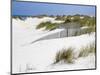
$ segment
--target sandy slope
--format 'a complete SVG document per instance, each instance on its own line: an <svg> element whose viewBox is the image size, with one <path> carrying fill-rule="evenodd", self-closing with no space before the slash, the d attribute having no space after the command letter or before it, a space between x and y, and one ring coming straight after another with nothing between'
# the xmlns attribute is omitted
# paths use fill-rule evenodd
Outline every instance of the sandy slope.
<svg viewBox="0 0 100 75"><path fill-rule="evenodd" d="M34 41L34 37L46 34L49 31L36 30L35 27L40 23L44 21L49 21L47 20L54 22L61 22L59 21L55 21L54 18L50 18L46 17L41 19L35 18L29 18L25 21L17 20L13 19L13 73L22 72L28 72L32 71L33 72L40 71L44 71L49 70L47 71L54 70L61 70L65 69L68 70L77 69L81 69L94 68L95 66L95 56L92 54L85 58L80 58L75 61L76 63L71 65L67 64L61 64L59 63L53 66L51 65L54 61L56 53L61 49L63 48L67 48L72 47L74 48L74 52L76 53L76 58L79 52L79 48L85 46L90 43L95 41L95 33L93 33L89 35L87 34L79 36L73 37L60 38L56 39L47 40L39 41L35 43L31 44L27 44L26 46L22 46L23 44L31 42L33 39Z"/></svg>

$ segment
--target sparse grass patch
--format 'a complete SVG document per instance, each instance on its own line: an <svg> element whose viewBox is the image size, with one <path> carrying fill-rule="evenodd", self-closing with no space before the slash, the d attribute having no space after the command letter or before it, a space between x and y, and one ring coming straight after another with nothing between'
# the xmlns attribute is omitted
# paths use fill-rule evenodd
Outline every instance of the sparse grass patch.
<svg viewBox="0 0 100 75"><path fill-rule="evenodd" d="M63 60L68 63L73 63L73 48L69 47L71 48L65 49L63 49L58 52L57 53L55 59L55 63L57 63L61 61L62 60Z"/></svg>
<svg viewBox="0 0 100 75"><path fill-rule="evenodd" d="M90 33L89 34L92 32L95 32L95 27L88 27L90 28L86 28L81 31L81 35L82 34Z"/></svg>
<svg viewBox="0 0 100 75"><path fill-rule="evenodd" d="M37 69L35 68L34 67L34 66L30 64L26 64L26 67L25 72L31 71Z"/></svg>
<svg viewBox="0 0 100 75"><path fill-rule="evenodd" d="M95 44L93 43L85 47L83 47L79 50L81 50L78 57L85 57L89 55L91 53L95 53Z"/></svg>

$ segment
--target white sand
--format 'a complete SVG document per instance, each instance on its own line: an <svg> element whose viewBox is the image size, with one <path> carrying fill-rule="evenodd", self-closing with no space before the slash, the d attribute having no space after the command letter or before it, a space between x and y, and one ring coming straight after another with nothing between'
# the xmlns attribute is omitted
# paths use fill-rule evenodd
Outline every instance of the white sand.
<svg viewBox="0 0 100 75"><path fill-rule="evenodd" d="M40 30L36 30L35 27L40 23L44 21L44 22L50 20L48 21L57 22L61 22L59 21L55 21L54 18L53 18L46 17L41 19L37 18L26 18L28 19L24 21L18 20L13 19L13 73L17 73L21 72L23 73L28 72L45 71L49 71L54 70L52 71L59 70L65 70L82 69L94 68L95 66L95 59L93 54L88 56L89 57L84 58L80 58L76 60L75 64L70 65L68 64L59 64L59 63L53 66L51 65L54 61L56 53L63 48L67 48L72 47L74 48L74 52L76 52L76 58L79 51L78 51L81 47L86 46L90 43L94 41L95 41L95 33L89 34L91 35L85 34L80 36L72 37L60 38L47 40L39 41L35 43L24 46L21 46L26 43L26 44L34 40L34 36L35 37L41 36L48 33L48 31L43 31L42 29ZM29 69L31 68L32 70L27 70L27 66Z"/></svg>

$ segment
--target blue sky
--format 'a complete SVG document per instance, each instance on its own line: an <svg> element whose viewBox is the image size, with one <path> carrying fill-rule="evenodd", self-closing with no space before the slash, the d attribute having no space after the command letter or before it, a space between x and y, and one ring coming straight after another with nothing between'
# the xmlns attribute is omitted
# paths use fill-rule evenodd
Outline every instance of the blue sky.
<svg viewBox="0 0 100 75"><path fill-rule="evenodd" d="M51 4L43 3L29 2L17 2L14 0L13 0L12 5L12 15L29 15L33 16L46 14L47 15L73 15L77 14L86 15L94 16L95 14L95 6L85 6L75 5L71 5L65 4L67 5L59 4Z"/></svg>

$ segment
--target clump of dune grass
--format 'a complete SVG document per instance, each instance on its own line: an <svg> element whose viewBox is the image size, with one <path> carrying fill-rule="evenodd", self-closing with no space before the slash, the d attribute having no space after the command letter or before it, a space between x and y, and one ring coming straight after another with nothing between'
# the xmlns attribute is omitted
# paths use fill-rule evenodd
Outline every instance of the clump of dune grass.
<svg viewBox="0 0 100 75"><path fill-rule="evenodd" d="M43 22L41 23L35 28L38 29L42 28L46 26L46 24L49 24L49 22L45 22L47 23Z"/></svg>
<svg viewBox="0 0 100 75"><path fill-rule="evenodd" d="M69 47L71 48L66 49L64 48L58 52L56 53L55 62L56 63L61 62L59 61L64 60L64 62L71 63L73 63L73 48Z"/></svg>
<svg viewBox="0 0 100 75"><path fill-rule="evenodd" d="M80 50L79 56L77 57L86 57L87 56L91 53L95 53L96 48L95 50L95 44L93 43L85 47L82 47Z"/></svg>
<svg viewBox="0 0 100 75"><path fill-rule="evenodd" d="M36 28L37 29L45 28L45 30L53 30L57 28L58 26L58 24L56 23L52 23L49 21L45 22L43 22L39 24Z"/></svg>

